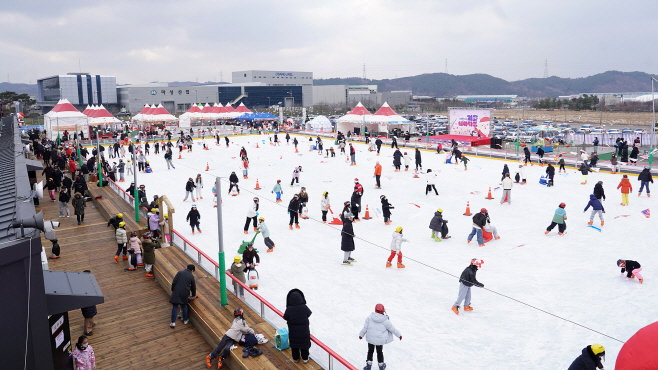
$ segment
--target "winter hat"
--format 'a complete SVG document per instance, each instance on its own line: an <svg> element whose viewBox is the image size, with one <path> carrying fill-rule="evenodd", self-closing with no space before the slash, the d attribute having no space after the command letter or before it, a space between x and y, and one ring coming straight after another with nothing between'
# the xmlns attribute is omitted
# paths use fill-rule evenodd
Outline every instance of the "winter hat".
<svg viewBox="0 0 658 370"><path fill-rule="evenodd" d="M483 213L487 213L487 209L486 208L482 208L480 212Z"/></svg>
<svg viewBox="0 0 658 370"><path fill-rule="evenodd" d="M507 177L510 177L510 174L508 173L507 172L505 176Z"/></svg>
<svg viewBox="0 0 658 370"><path fill-rule="evenodd" d="M381 195L380 198L380 199L384 199L385 197L385 195Z"/></svg>
<svg viewBox="0 0 658 370"><path fill-rule="evenodd" d="M375 308L375 312L380 314L384 314L385 313L385 309L383 305L384 304L377 304Z"/></svg>
<svg viewBox="0 0 658 370"><path fill-rule="evenodd" d="M358 178L355 178L354 181L356 183L360 182L359 181Z"/></svg>
<svg viewBox="0 0 658 370"><path fill-rule="evenodd" d="M427 172L428 173L432 172L432 170L430 169L428 169Z"/></svg>
<svg viewBox="0 0 658 370"><path fill-rule="evenodd" d="M282 180L277 180L277 183L280 183L281 181Z"/></svg>
<svg viewBox="0 0 658 370"><path fill-rule="evenodd" d="M195 208L198 206L196 204L191 204L193 205L190 207Z"/></svg>
<svg viewBox="0 0 658 370"><path fill-rule="evenodd" d="M624 180L625 179L629 177L627 175L623 175Z"/></svg>
<svg viewBox="0 0 658 370"><path fill-rule="evenodd" d="M404 152L404 155L407 155L407 152Z"/></svg>
<svg viewBox="0 0 658 370"><path fill-rule="evenodd" d="M617 266L619 267L623 267L621 266L625 265L625 261L621 259L620 258L617 262Z"/></svg>

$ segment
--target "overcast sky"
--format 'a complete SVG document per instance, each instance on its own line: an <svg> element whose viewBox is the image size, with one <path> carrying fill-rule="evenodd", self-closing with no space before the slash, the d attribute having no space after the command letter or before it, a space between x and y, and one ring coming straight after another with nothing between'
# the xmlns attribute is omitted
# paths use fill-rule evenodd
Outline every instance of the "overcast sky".
<svg viewBox="0 0 658 370"><path fill-rule="evenodd" d="M251 69L305 71L314 72L314 78L362 77L365 63L367 78L391 78L446 71L446 58L450 74L486 73L509 80L542 77L546 58L549 75L564 77L582 77L610 70L657 72L658 52L655 41L658 7L657 0L615 1L535 1L531 0L469 1L415 1L334 0L232 1L96 1L0 1L0 74L0 81L32 83L39 77L78 71L116 76L119 84L159 81L219 81L222 72L224 81L230 81L232 71Z"/></svg>

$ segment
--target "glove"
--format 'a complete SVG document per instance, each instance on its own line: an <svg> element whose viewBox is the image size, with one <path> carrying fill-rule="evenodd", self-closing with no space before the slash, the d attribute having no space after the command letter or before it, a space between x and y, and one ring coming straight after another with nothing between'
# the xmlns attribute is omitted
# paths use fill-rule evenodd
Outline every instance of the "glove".
<svg viewBox="0 0 658 370"><path fill-rule="evenodd" d="M260 216L259 215L258 211L257 213L256 211L256 217Z"/></svg>
<svg viewBox="0 0 658 370"><path fill-rule="evenodd" d="M271 193L273 194L275 192L272 191Z"/></svg>
<svg viewBox="0 0 658 370"><path fill-rule="evenodd" d="M448 221L449 220L444 220L444 224L445 222L447 225Z"/></svg>
<svg viewBox="0 0 658 370"><path fill-rule="evenodd" d="M602 213L606 213L603 209Z"/></svg>
<svg viewBox="0 0 658 370"><path fill-rule="evenodd" d="M402 340L402 336L400 336L399 339Z"/></svg>
<svg viewBox="0 0 658 370"><path fill-rule="evenodd" d="M360 335L359 337L360 341L362 338Z"/></svg>

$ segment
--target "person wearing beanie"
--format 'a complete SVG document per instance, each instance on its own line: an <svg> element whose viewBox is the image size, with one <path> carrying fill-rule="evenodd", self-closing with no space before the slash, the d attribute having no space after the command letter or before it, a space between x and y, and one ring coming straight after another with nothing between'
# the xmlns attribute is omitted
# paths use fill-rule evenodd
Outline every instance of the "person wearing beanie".
<svg viewBox="0 0 658 370"><path fill-rule="evenodd" d="M383 353L383 345L392 342L394 336L402 340L402 335L392 324L386 314L385 309L383 304L377 304L374 312L367 317L363 327L359 334L359 340L365 336L368 344L368 349L365 370L372 370L373 355L376 349L379 369L384 370L386 366Z"/></svg>

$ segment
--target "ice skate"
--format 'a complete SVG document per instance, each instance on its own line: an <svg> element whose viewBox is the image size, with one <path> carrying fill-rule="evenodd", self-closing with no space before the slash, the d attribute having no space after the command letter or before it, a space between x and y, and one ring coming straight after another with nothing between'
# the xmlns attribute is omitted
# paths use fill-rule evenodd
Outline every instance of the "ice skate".
<svg viewBox="0 0 658 370"><path fill-rule="evenodd" d="M643 282L643 279L639 279L639 281L642 285Z"/></svg>
<svg viewBox="0 0 658 370"><path fill-rule="evenodd" d="M479 244L479 247L483 247L486 245L484 244Z"/></svg>
<svg viewBox="0 0 658 370"><path fill-rule="evenodd" d="M293 229L292 225L289 225L289 229L292 230L293 230Z"/></svg>
<svg viewBox="0 0 658 370"><path fill-rule="evenodd" d="M459 307L457 306L452 306L452 311L457 315L459 315Z"/></svg>
<svg viewBox="0 0 658 370"><path fill-rule="evenodd" d="M207 368L211 368L212 364L211 363L212 359L210 355L207 355L206 358L206 362Z"/></svg>
<svg viewBox="0 0 658 370"><path fill-rule="evenodd" d="M115 262L118 263L119 263L119 258L116 254L114 257Z"/></svg>
<svg viewBox="0 0 658 370"><path fill-rule="evenodd" d="M392 263L389 261L387 261L386 266L387 268L392 266Z"/></svg>
<svg viewBox="0 0 658 370"><path fill-rule="evenodd" d="M495 240L499 240L500 238L500 236L496 237L495 236Z"/></svg>
<svg viewBox="0 0 658 370"><path fill-rule="evenodd" d="M601 226L604 226L604 221L601 221Z"/></svg>
<svg viewBox="0 0 658 370"><path fill-rule="evenodd" d="M464 309L464 311L473 311L473 308L470 306L465 306Z"/></svg>
<svg viewBox="0 0 658 370"><path fill-rule="evenodd" d="M343 261L342 265L346 265L351 266L353 265L349 262L351 261Z"/></svg>
<svg viewBox="0 0 658 370"><path fill-rule="evenodd" d="M348 257L348 261L350 261L350 263L355 262L356 262L356 260L350 257Z"/></svg>
<svg viewBox="0 0 658 370"><path fill-rule="evenodd" d="M301 229L300 228L299 224L295 224L295 226L297 229Z"/></svg>
<svg viewBox="0 0 658 370"><path fill-rule="evenodd" d="M379 363L379 370L384 370L386 369L386 365L385 363L381 363L380 365Z"/></svg>
<svg viewBox="0 0 658 370"><path fill-rule="evenodd" d="M398 262L397 264L397 268L405 268L405 265L401 263Z"/></svg>
<svg viewBox="0 0 658 370"><path fill-rule="evenodd" d="M589 226L593 225L593 222L591 221L589 222L588 223Z"/></svg>
<svg viewBox="0 0 658 370"><path fill-rule="evenodd" d="M246 230L242 231L245 233L243 234L248 234L248 231Z"/></svg>
<svg viewBox="0 0 658 370"><path fill-rule="evenodd" d="M366 366L362 369L365 370L371 370L372 366L372 363L371 362L367 362Z"/></svg>
<svg viewBox="0 0 658 370"><path fill-rule="evenodd" d="M128 260L128 258L125 254L122 258L122 260Z"/></svg>
<svg viewBox="0 0 658 370"><path fill-rule="evenodd" d="M275 246L271 246L273 247L267 250L268 253L273 252L274 252L274 250Z"/></svg>
<svg viewBox="0 0 658 370"><path fill-rule="evenodd" d="M546 235L550 233L550 231L545 231L545 233Z"/></svg>

